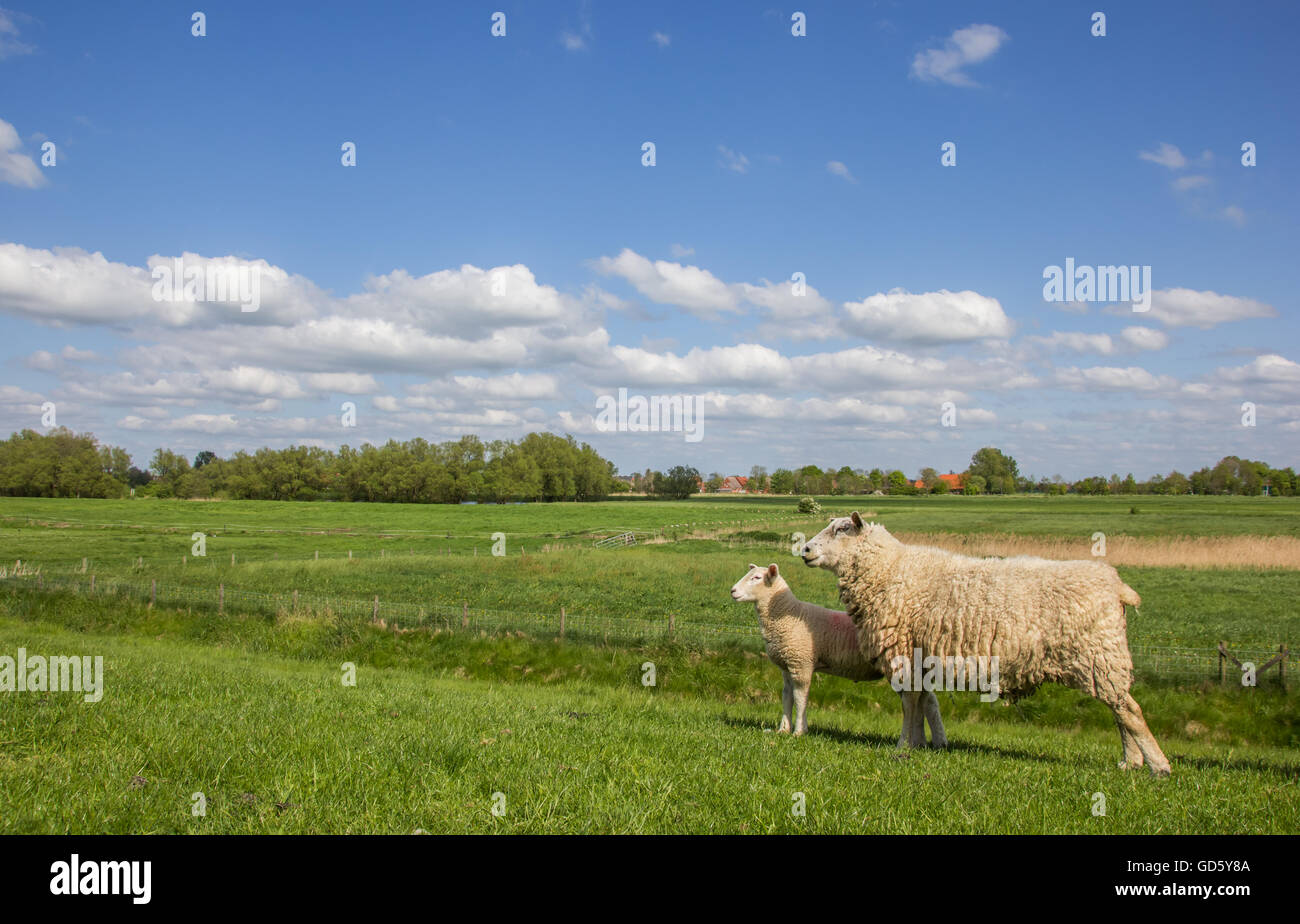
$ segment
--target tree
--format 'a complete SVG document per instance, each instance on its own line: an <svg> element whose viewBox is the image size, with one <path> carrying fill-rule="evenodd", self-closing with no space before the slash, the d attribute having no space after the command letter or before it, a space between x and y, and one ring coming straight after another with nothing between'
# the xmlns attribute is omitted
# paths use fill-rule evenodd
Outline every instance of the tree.
<svg viewBox="0 0 1300 924"><path fill-rule="evenodd" d="M675 499L685 499L699 490L700 474L695 468L679 465L670 469L666 474L654 473L654 492L657 496Z"/></svg>
<svg viewBox="0 0 1300 924"><path fill-rule="evenodd" d="M1014 493L1017 478L1019 473L1016 461L995 447L984 447L974 453L966 473L968 479L973 476L981 477L990 493Z"/></svg>
<svg viewBox="0 0 1300 924"><path fill-rule="evenodd" d="M186 486L184 480L191 470L189 462L185 457L167 449L159 448L155 452L150 464L150 470L154 473L158 497L184 497L189 495L183 493Z"/></svg>
<svg viewBox="0 0 1300 924"><path fill-rule="evenodd" d="M765 493L768 489L768 476L766 468L760 465L756 465L751 468L747 490L752 493Z"/></svg>
<svg viewBox="0 0 1300 924"><path fill-rule="evenodd" d="M935 469L931 467L925 467L920 471L919 479L923 484L926 491L934 493L938 484L943 483Z"/></svg>
<svg viewBox="0 0 1300 924"><path fill-rule="evenodd" d="M130 455L118 447L100 446L92 434L75 434L65 428L57 428L46 434L26 429L0 442L0 495L48 497L121 497L125 492L130 470Z"/></svg>
<svg viewBox="0 0 1300 924"><path fill-rule="evenodd" d="M195 470L199 469L212 462L217 460L217 456L214 452L207 450L199 452L195 457L192 466Z"/></svg>
<svg viewBox="0 0 1300 924"><path fill-rule="evenodd" d="M770 489L773 494L794 494L796 477L794 472L790 470L782 468L773 472L770 481Z"/></svg>
<svg viewBox="0 0 1300 924"><path fill-rule="evenodd" d="M714 472L709 477L705 483L706 490L712 493L720 490L724 483L725 479L720 473Z"/></svg>
<svg viewBox="0 0 1300 924"><path fill-rule="evenodd" d="M899 495L916 494L916 489L912 483L902 471L894 470L889 473L888 480L889 487L888 493L892 495Z"/></svg>
<svg viewBox="0 0 1300 924"><path fill-rule="evenodd" d="M1186 476L1174 469L1163 481L1162 488L1163 493L1171 495L1183 495L1189 493L1191 486L1190 482Z"/></svg>
<svg viewBox="0 0 1300 924"><path fill-rule="evenodd" d="M987 483L984 477L980 475L968 475L966 479L965 486L962 492L967 495L980 495L984 493Z"/></svg>

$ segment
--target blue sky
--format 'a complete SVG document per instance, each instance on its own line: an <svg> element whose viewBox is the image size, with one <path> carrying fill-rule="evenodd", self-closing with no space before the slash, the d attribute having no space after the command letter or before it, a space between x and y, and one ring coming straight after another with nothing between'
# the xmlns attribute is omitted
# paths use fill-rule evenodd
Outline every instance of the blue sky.
<svg viewBox="0 0 1300 924"><path fill-rule="evenodd" d="M1289 4L1145 4L1109 10L1104 38L1090 34L1094 3L734 4L491 3L480 6L203 3L207 35L193 37L189 12L169 4L37 6L1 1L0 98L0 428L40 427L42 404L54 402L60 424L129 448L141 463L158 444L186 451L460 436L513 437L542 428L588 440L626 471L684 463L727 473L803 464L960 469L981 445L1003 446L1035 475L1187 471L1232 453L1295 465L1300 432L1300 360L1292 274L1297 236L1297 8ZM181 307L151 298L150 267L186 254L187 266L230 257L265 273L258 312L213 302ZM1155 295L1149 313L1121 304L1044 302L1042 270L1065 263L1150 265ZM595 401L622 386L639 395L689 394L704 401L704 439L688 444L681 433L601 432ZM357 404L357 427L340 426L341 402ZM957 144L957 166L940 166L940 144ZM342 142L356 143L357 166L341 166ZM509 281L504 296L486 293L495 271ZM806 14L806 36L791 36L793 11ZM506 13L506 36L489 34L496 10ZM1257 166L1241 165L1244 141L1256 144ZM810 289L795 299L789 281L799 271ZM940 425L944 401L956 408L956 427ZM656 144L655 166L641 165L644 141ZM56 144L57 164L41 165L44 142ZM1256 405L1255 427L1241 426L1246 401Z"/></svg>

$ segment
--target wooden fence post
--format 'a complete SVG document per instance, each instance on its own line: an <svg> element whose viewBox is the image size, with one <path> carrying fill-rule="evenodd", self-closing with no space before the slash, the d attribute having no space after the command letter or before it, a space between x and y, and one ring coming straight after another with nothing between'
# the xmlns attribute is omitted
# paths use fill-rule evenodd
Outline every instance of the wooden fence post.
<svg viewBox="0 0 1300 924"><path fill-rule="evenodd" d="M467 602L463 601L462 612L462 628L468 628L468 611Z"/></svg>
<svg viewBox="0 0 1300 924"><path fill-rule="evenodd" d="M352 550L348 550L348 561L352 560Z"/></svg>
<svg viewBox="0 0 1300 924"><path fill-rule="evenodd" d="M156 584L157 586L156 578L151 580L150 606L151 608L155 605L156 599Z"/></svg>
<svg viewBox="0 0 1300 924"><path fill-rule="evenodd" d="M87 569L87 558L83 556L82 566L82 570L81 568L82 573L86 573Z"/></svg>
<svg viewBox="0 0 1300 924"><path fill-rule="evenodd" d="M561 606L560 623L560 638L564 640L566 625L566 614L565 607Z"/></svg>
<svg viewBox="0 0 1300 924"><path fill-rule="evenodd" d="M316 550L314 554L314 560L319 560L319 550Z"/></svg>
<svg viewBox="0 0 1300 924"><path fill-rule="evenodd" d="M378 622L379 603L379 599L377 595L373 598L372 617L372 622Z"/></svg>
<svg viewBox="0 0 1300 924"><path fill-rule="evenodd" d="M231 565L233 566L235 563L235 555L232 551L231 556Z"/></svg>
<svg viewBox="0 0 1300 924"><path fill-rule="evenodd" d="M293 609L296 614L298 607L298 596L299 598L298 590L294 588L293 593Z"/></svg>
<svg viewBox="0 0 1300 924"><path fill-rule="evenodd" d="M95 575L91 573L90 577L89 588L89 592L93 594L95 589Z"/></svg>
<svg viewBox="0 0 1300 924"><path fill-rule="evenodd" d="M670 613L669 620L669 633L671 638L675 633L675 615Z"/></svg>
<svg viewBox="0 0 1300 924"><path fill-rule="evenodd" d="M1218 649L1219 681L1222 685L1226 680L1226 667L1225 652L1226 642L1220 641Z"/></svg>
<svg viewBox="0 0 1300 924"><path fill-rule="evenodd" d="M224 611L224 585L222 582L219 586L218 605L219 603L218 614L222 615Z"/></svg>

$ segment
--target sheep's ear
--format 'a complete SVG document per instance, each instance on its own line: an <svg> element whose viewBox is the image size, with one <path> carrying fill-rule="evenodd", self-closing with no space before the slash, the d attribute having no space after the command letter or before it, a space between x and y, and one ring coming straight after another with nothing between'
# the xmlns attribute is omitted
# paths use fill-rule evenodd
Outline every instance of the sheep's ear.
<svg viewBox="0 0 1300 924"><path fill-rule="evenodd" d="M855 528L861 530L863 526L863 522L858 511L853 511L850 518Z"/></svg>
<svg viewBox="0 0 1300 924"><path fill-rule="evenodd" d="M770 581L775 579L780 571L776 563L771 563L767 569L767 580Z"/></svg>
<svg viewBox="0 0 1300 924"><path fill-rule="evenodd" d="M761 566L751 562L748 567L752 571L759 570Z"/></svg>

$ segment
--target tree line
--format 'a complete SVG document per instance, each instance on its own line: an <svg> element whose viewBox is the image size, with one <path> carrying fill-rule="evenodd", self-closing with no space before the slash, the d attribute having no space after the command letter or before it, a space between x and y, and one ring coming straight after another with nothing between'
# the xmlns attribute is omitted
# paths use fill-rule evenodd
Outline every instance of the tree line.
<svg viewBox="0 0 1300 924"><path fill-rule="evenodd" d="M1021 475L1016 460L995 447L984 447L974 453L968 466L960 474L956 488L931 467L923 468L915 479L896 469L842 467L835 469L809 465L796 469L781 468L769 473L764 466L753 466L746 489L750 492L790 495L919 494L944 494L954 491L970 495L1027 493L1097 495L1257 495L1295 496L1300 490L1295 471L1291 467L1275 468L1264 462L1231 456L1186 475L1176 470L1138 481L1131 472L1122 478L1118 474L1089 476L1070 482L1058 475L1039 478ZM713 473L702 480L706 490L716 490L723 480L721 474Z"/></svg>
<svg viewBox="0 0 1300 924"><path fill-rule="evenodd" d="M302 446L237 452L224 460L211 451L200 452L193 460L166 448L156 450L146 470L135 467L125 449L101 445L92 434L76 434L60 427L45 435L27 429L0 443L0 496L119 498L129 493L166 498L222 497L232 499L313 500L431 503L599 500L610 494L616 469L589 445L548 433L531 433L517 441L498 440L486 442L473 435L435 445L421 438L381 445L343 446L336 452L318 447Z"/></svg>

